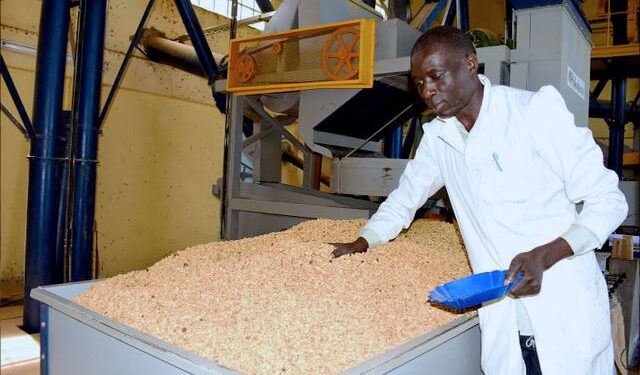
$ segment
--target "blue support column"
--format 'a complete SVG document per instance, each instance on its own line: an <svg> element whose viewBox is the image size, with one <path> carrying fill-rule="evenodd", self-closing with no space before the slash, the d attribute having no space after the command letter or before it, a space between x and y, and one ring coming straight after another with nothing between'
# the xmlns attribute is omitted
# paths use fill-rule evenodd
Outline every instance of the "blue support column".
<svg viewBox="0 0 640 375"><path fill-rule="evenodd" d="M69 0L42 0L35 77L35 90L32 121L36 135L31 143L30 155L26 239L24 311L23 320L24 329L29 333L38 331L40 323L39 304L30 298L31 289L44 285L63 282L63 270L55 267L61 262L56 257L56 241L60 172L60 165L65 156L64 149L62 106L68 30L70 17Z"/></svg>
<svg viewBox="0 0 640 375"><path fill-rule="evenodd" d="M76 85L74 89L74 103L73 126L75 137L72 148L74 155L72 178L69 182L73 184L73 199L70 207L72 211L70 252L71 256L70 269L70 282L92 279L93 253L93 238L95 214L96 171L98 146L100 102L103 62L104 41L107 0L82 0L80 6L78 59L76 69Z"/></svg>
<svg viewBox="0 0 640 375"><path fill-rule="evenodd" d="M622 162L624 142L624 134L626 98L626 77L617 77L612 80L612 85L611 102L613 122L609 127L610 134L609 138L608 159L608 168L614 171L621 177L622 169Z"/></svg>

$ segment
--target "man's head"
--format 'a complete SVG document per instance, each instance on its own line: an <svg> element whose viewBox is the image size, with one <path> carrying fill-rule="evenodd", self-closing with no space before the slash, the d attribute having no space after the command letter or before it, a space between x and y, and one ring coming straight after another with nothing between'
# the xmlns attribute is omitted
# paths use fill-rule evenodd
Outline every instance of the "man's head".
<svg viewBox="0 0 640 375"><path fill-rule="evenodd" d="M445 118L455 116L467 106L479 84L477 73L478 65L475 48L462 30L450 27L437 27L427 31L416 41L411 54L411 70L412 78L420 95L429 107L433 108L438 116Z"/></svg>

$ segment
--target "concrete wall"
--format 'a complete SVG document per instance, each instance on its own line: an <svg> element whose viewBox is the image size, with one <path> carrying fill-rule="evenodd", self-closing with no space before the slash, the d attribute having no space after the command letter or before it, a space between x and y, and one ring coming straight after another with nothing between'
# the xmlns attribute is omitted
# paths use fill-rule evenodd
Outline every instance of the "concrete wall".
<svg viewBox="0 0 640 375"><path fill-rule="evenodd" d="M108 276L148 266L171 252L196 244L219 239L220 207L219 200L211 195L211 187L222 174L224 116L215 108L205 79L150 62L136 51L114 102L100 138L96 207L97 241L100 263L100 276ZM0 279L18 279L23 277L28 175L28 160L29 144L3 114L0 127L1 185ZM106 97L147 1L143 0L110 0L108 13L102 99ZM8 0L0 2L1 39L36 48L41 2L34 0ZM3 49L2 53L30 115L34 88L35 55L13 52ZM171 0L159 0L155 5L147 24L163 31L170 37L185 34L184 28ZM214 52L226 53L228 48L228 33L221 33L208 39ZM221 24L225 19L196 7L199 19L203 27ZM72 64L68 63L64 108L71 109ZM17 113L2 83L2 102ZM238 33L239 37L255 34L255 29L241 28ZM75 10L72 15L75 30Z"/></svg>

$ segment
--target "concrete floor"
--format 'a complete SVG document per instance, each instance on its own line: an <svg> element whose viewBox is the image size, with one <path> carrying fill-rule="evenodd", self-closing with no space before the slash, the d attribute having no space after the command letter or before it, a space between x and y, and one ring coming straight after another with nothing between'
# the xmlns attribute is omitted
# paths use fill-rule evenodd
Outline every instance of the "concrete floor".
<svg viewBox="0 0 640 375"><path fill-rule="evenodd" d="M21 304L0 307L0 373L3 375L36 375L40 374L40 351L39 334L28 334L19 327L22 325L23 307ZM10 301L21 298L22 292L22 285L18 283L11 283L3 282L0 286L2 293L2 301Z"/></svg>

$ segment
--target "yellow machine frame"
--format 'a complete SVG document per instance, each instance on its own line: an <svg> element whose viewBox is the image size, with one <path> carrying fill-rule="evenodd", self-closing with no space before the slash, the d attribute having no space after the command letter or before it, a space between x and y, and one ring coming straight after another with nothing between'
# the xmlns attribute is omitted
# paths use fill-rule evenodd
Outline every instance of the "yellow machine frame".
<svg viewBox="0 0 640 375"><path fill-rule="evenodd" d="M370 88L373 84L374 60L375 28L375 20L360 19L341 22L262 35L254 37L234 39L230 42L227 86L226 90L237 95L249 95L293 91L323 88ZM243 67L243 59L247 60L247 55L241 53L241 44L273 41L271 48L276 56L282 49L281 41L295 38L300 39L325 33L329 34L341 29L355 27L359 30L359 48L357 77L348 79L339 79L342 77L327 77L327 80L309 82L245 85L250 75L255 73L255 65L252 70ZM326 58L326 56L320 56L319 61Z"/></svg>

